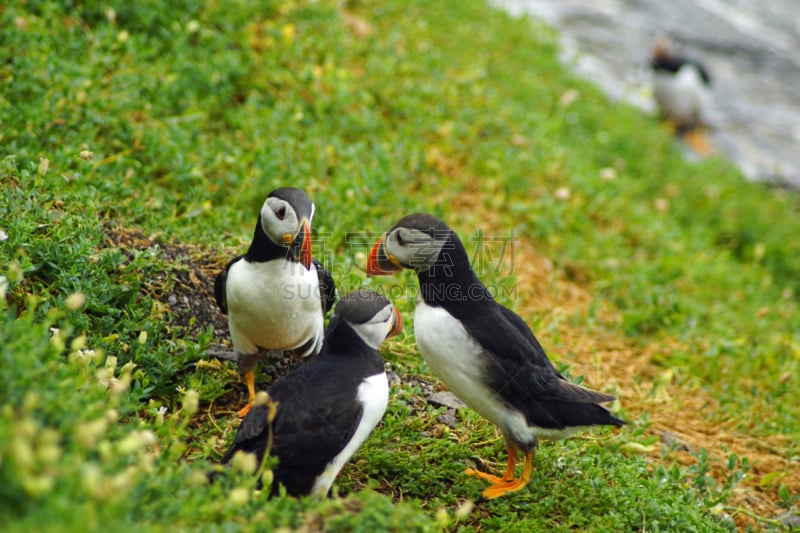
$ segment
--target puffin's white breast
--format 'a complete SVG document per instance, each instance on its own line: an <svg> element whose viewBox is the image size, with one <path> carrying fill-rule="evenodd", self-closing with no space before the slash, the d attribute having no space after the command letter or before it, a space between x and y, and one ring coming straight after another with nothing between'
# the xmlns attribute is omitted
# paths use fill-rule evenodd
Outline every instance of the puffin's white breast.
<svg viewBox="0 0 800 533"><path fill-rule="evenodd" d="M233 345L236 350L243 353L255 353L259 347L270 349L292 349L303 345L316 336L321 339L324 326L318 277L315 266L308 270L300 264L282 260L251 263L241 259L232 265L228 273L226 284L229 324Z"/></svg>
<svg viewBox="0 0 800 533"><path fill-rule="evenodd" d="M654 72L654 96L662 112L673 119L682 123L692 123L703 119L704 107L707 107L708 91L697 68L692 65L683 65L676 74L660 72Z"/></svg>
<svg viewBox="0 0 800 533"><path fill-rule="evenodd" d="M468 333L461 323L441 307L430 306L419 300L415 310L414 331L419 349L434 374L462 401L480 414L500 427L504 434L520 442L528 442L532 440L533 434L526 421L524 414L508 405L489 386L487 372L487 355L484 350Z"/></svg>

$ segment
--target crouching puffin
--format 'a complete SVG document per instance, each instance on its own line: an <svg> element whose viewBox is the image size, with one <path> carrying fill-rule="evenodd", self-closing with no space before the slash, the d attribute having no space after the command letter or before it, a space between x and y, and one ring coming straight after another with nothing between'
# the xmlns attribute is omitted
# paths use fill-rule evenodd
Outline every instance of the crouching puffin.
<svg viewBox="0 0 800 533"><path fill-rule="evenodd" d="M288 495L326 495L339 472L383 417L388 403L389 391L388 381L378 349L383 340L400 332L402 325L400 314L386 298L370 290L360 290L348 294L339 301L326 331L323 349L313 360L297 368L271 386L267 395L278 406L272 426L272 447L266 450L269 438L268 405L257 405L244 417L231 446L222 459L225 464L240 450L256 454L259 464L266 452L278 459L271 489L271 495L279 494L279 486L284 486Z"/></svg>
<svg viewBox="0 0 800 533"><path fill-rule="evenodd" d="M278 188L270 193L262 206L255 228L253 239L247 252L231 260L215 279L215 297L220 310L227 315L233 347L237 355L238 365L248 388L249 402L238 414L243 417L249 410L255 398L254 369L259 359L260 350L292 351L295 356L305 357L317 354L321 350L324 333L323 315L332 307L335 289L332 278L319 262L312 260L310 227L315 211L314 202L302 191L295 188Z"/></svg>
<svg viewBox="0 0 800 533"><path fill-rule="evenodd" d="M711 97L711 79L707 70L701 63L694 59L678 55L671 51L669 42L660 38L653 47L650 64L653 75L653 90L656 103L662 117L673 125L677 134L682 137L695 151L705 156L710 150L707 140L699 131L708 125L708 109Z"/></svg>
<svg viewBox="0 0 800 533"><path fill-rule="evenodd" d="M496 302L472 269L464 246L455 232L439 219L429 214L412 214L401 219L375 243L368 257L367 270L368 275L390 274L405 268L416 271L421 291L415 308L414 331L419 349L432 371L463 402L499 427L505 438L508 457L505 473L500 477L470 469L466 473L490 481L492 485L482 493L485 498L490 499L523 489L530 480L535 449L540 438L556 440L563 439L588 426L597 425L621 426L625 423L598 404L615 400L613 396L570 383L554 367L530 329L518 315ZM525 453L525 463L521 478L515 478L515 462L517 449Z"/></svg>

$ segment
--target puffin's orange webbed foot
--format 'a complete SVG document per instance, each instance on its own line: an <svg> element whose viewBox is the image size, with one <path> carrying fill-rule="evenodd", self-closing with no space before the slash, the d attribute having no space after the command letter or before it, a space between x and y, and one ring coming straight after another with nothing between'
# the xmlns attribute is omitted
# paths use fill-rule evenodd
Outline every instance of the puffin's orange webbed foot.
<svg viewBox="0 0 800 533"><path fill-rule="evenodd" d="M247 405L238 411L238 417L243 418L250 411L254 403L255 399L255 379L253 370L249 370L244 373L244 379L248 389L249 401Z"/></svg>
<svg viewBox="0 0 800 533"><path fill-rule="evenodd" d="M467 475L473 476L488 481L494 485L504 484L514 479L515 463L516 451L511 446L506 449L508 456L506 468L503 476L500 477L470 468L467 468L464 473Z"/></svg>
<svg viewBox="0 0 800 533"><path fill-rule="evenodd" d="M504 483L504 480L500 477L487 473L476 470L471 468L468 468L463 472L467 475L479 478L488 481L493 484L499 484Z"/></svg>
<svg viewBox="0 0 800 533"><path fill-rule="evenodd" d="M494 499L505 495L509 493L518 491L524 489L530 480L533 463L533 452L527 453L524 467L522 477L518 479L513 477L514 469L514 453L513 449L509 455L509 460L505 475L501 478L478 472L473 471L474 475L491 481L494 483L482 492L484 499Z"/></svg>
<svg viewBox="0 0 800 533"><path fill-rule="evenodd" d="M239 418L243 418L249 413L252 408L253 403L249 403L246 405L238 411L238 416Z"/></svg>

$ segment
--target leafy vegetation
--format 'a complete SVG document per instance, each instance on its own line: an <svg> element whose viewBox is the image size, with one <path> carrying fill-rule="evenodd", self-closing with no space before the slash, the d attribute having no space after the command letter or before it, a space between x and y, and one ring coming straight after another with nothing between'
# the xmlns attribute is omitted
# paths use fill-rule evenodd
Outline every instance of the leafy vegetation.
<svg viewBox="0 0 800 533"><path fill-rule="evenodd" d="M535 22L511 18L477 1L351 1L110 2L103 4L32 0L0 7L0 176L0 519L6 531L56 530L277 529L352 531L721 530L778 526L774 513L797 508L800 481L797 476L800 343L800 221L797 195L748 183L725 161L685 162L675 141L650 118L607 99L558 63L557 35ZM233 369L204 355L211 343L225 341L216 333L208 277L247 244L258 208L269 190L286 184L304 188L316 200L315 253L332 271L342 292L367 284L385 289L409 320L405 335L388 343L385 355L397 375L386 419L336 483L347 496L322 502L284 498L267 501L248 472L234 471L219 484L207 485L205 474L232 437L243 390ZM504 445L493 427L470 410L458 410L454 426L441 421L446 409L429 404L421 387L437 383L415 350L411 321L416 281L407 273L391 279L366 280L363 255L377 234L411 211L432 211L453 225L469 243L484 280L527 319L563 370L618 395L629 428L540 447L530 488L497 501L476 501L484 484L462 475L468 465L501 470ZM675 433L700 426L700 448L661 443L665 426ZM180 280L209 272L192 286L206 302L205 312L186 308ZM746 489L769 503L756 508L738 496ZM571 292L590 294L559 315ZM504 242L520 252L513 257L497 249ZM522 267L548 264L532 276Z"/></svg>

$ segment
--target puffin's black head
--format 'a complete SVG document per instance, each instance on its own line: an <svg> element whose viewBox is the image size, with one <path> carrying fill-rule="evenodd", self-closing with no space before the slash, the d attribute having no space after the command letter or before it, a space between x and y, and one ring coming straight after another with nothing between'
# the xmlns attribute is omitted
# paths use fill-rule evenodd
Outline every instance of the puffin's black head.
<svg viewBox="0 0 800 533"><path fill-rule="evenodd" d="M291 257L302 264L308 269L311 263L311 251L312 245L310 233L310 227L315 211L315 206L309 197L300 189L289 187L275 189L269 194L260 210L260 222L261 228L269 239L275 244L288 249Z"/></svg>
<svg viewBox="0 0 800 533"><path fill-rule="evenodd" d="M710 76L707 69L696 60L675 54L672 49L674 46L670 40L665 38L662 38L657 40L653 46L651 56L650 66L653 71L669 74L677 74L685 65L690 65L697 69L697 72L703 84L710 85L711 81Z"/></svg>
<svg viewBox="0 0 800 533"><path fill-rule="evenodd" d="M416 213L402 218L388 231L381 236L371 250L367 264L367 275L374 275L390 274L405 268L420 272L430 269L436 262L446 243L450 242L454 233L443 221L432 215L424 213Z"/></svg>
<svg viewBox="0 0 800 533"><path fill-rule="evenodd" d="M402 319L400 313L392 303L383 296L369 289L362 289L349 293L342 297L335 307L332 321L344 321L353 329L366 344L373 348L377 349L384 339L399 334L402 329Z"/></svg>

